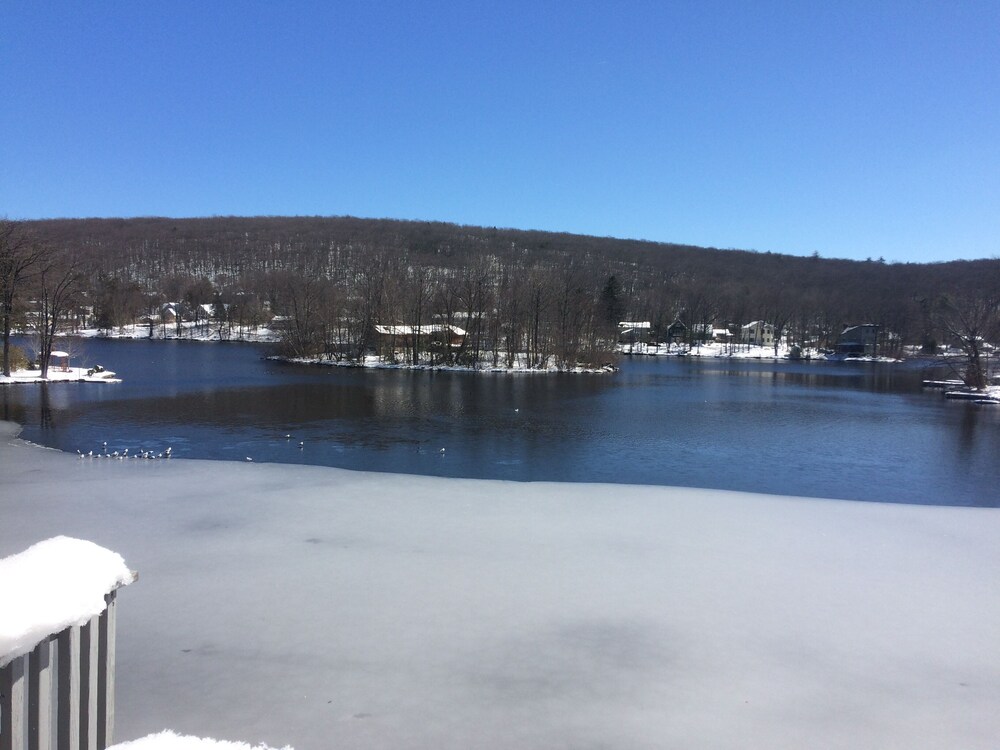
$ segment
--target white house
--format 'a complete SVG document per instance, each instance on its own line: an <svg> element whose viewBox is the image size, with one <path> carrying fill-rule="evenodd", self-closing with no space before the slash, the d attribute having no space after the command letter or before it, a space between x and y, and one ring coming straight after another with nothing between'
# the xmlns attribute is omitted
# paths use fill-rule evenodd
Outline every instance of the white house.
<svg viewBox="0 0 1000 750"><path fill-rule="evenodd" d="M755 321L741 327L740 336L740 343L755 346L774 346L774 325L760 321Z"/></svg>

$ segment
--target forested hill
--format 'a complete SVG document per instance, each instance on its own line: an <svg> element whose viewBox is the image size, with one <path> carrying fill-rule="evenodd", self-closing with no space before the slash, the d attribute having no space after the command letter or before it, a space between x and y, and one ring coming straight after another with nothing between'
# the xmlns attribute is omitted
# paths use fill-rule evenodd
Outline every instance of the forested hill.
<svg viewBox="0 0 1000 750"><path fill-rule="evenodd" d="M210 218L58 219L25 223L39 240L83 252L95 269L95 278L111 278L139 285L146 294L179 299L185 285L208 279L215 294L233 292L280 296L268 278L279 273L331 280L347 298L359 294L355 286L378 266L380 290L389 299L380 315L404 320L406 312L388 303L414 293L414 282L428 293L422 302L429 310L474 275L498 296L523 295L525 305L532 294L556 298L570 287L595 301L603 298L608 316L666 323L678 316L692 322L743 322L765 318L789 328L834 330L844 323L876 322L913 343L932 336L931 306L941 296L998 288L1000 259L924 264L903 264L796 256L546 232L464 226L442 223L344 217L214 217Z"/></svg>

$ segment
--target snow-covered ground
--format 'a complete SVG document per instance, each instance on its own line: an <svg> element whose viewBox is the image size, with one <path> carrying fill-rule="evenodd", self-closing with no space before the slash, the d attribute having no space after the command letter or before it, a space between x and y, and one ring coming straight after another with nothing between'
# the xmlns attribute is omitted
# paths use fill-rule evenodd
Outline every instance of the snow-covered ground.
<svg viewBox="0 0 1000 750"><path fill-rule="evenodd" d="M502 366L494 367L490 364L491 358L485 357L483 362L477 367L442 364L407 364L402 362L394 363L374 355L367 355L361 361L347 360L338 360L331 358L280 357L276 356L271 359L298 364L329 366L360 367L372 369L396 369L496 373L542 373L561 372L584 373L604 373L616 371L611 364L596 368L578 367L560 369L554 362L543 368L529 366L526 355L515 356L511 367Z"/></svg>
<svg viewBox="0 0 1000 750"><path fill-rule="evenodd" d="M263 745L252 746L243 742L210 739L178 734L169 730L164 730L139 739L125 742L113 746L107 750L271 750L269 746ZM287 747L282 750L291 750Z"/></svg>
<svg viewBox="0 0 1000 750"><path fill-rule="evenodd" d="M814 500L679 488L500 482L361 473L320 467L196 461L93 462L13 440L14 426L0 422L0 557L59 533L90 540L121 554L141 578L118 596L117 740L130 740L169 727L180 733L299 748L767 748L997 748L1000 696L1000 510Z"/></svg>
<svg viewBox="0 0 1000 750"><path fill-rule="evenodd" d="M115 373L108 371L95 372L88 368L76 367L50 367L47 374L47 378L42 380L40 370L14 370L9 377L0 374L0 385L7 384L37 383L46 382L79 382L102 383L118 383L122 381L115 377Z"/></svg>
<svg viewBox="0 0 1000 750"><path fill-rule="evenodd" d="M791 348L781 343L776 350L774 346L753 346L742 344L731 344L715 342L706 342L689 347L685 344L661 344L657 345L637 344L619 344L617 348L619 353L627 355L713 357L741 359L789 359ZM898 362L898 359L889 357L845 357L841 355L832 355L816 349L808 348L800 351L799 359L877 362Z"/></svg>
<svg viewBox="0 0 1000 750"><path fill-rule="evenodd" d="M278 341L280 337L276 331L263 326L253 329L223 328L220 332L220 327L216 324L207 325L184 321L179 331L175 322L162 327L158 324L153 326L137 324L132 324L107 330L94 328L80 329L63 335L90 338L149 339L215 341L238 341L260 343L269 343Z"/></svg>

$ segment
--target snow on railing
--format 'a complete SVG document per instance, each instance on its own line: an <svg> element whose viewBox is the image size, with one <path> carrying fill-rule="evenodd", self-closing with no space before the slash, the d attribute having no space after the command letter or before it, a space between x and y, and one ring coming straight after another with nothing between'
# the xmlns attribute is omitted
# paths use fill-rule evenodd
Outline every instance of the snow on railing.
<svg viewBox="0 0 1000 750"><path fill-rule="evenodd" d="M38 543L19 554L0 560L0 750L104 750L112 741L114 718L115 644L115 590L136 580L119 555L90 542L66 537L58 537Z"/></svg>

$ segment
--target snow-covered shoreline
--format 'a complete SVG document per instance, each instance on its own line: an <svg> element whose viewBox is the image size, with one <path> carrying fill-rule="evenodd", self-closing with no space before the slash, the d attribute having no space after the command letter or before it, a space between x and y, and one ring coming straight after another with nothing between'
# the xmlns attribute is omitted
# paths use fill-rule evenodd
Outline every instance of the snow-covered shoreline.
<svg viewBox="0 0 1000 750"><path fill-rule="evenodd" d="M0 557L59 533L91 540L121 554L142 578L119 597L117 738L122 742L169 726L184 734L238 738L253 744L356 748L657 747L993 748L1000 726L995 707L1000 701L1000 607L995 572L1000 566L1000 510L830 501L681 488L509 482L375 474L320 467L201 461L91 462L15 440L16 425L0 422Z"/></svg>
<svg viewBox="0 0 1000 750"><path fill-rule="evenodd" d="M196 341L206 343L233 343L272 344L281 341L279 332L262 326L252 331L222 332L216 327L198 326L192 323L186 323L179 333L174 325L166 327L154 326L150 336L150 327L133 324L112 330L94 329L82 329L62 335L90 339L150 340L161 341ZM293 364L382 369L441 371L488 373L605 373L614 371L614 366L561 368L554 366L540 368L527 366L523 355L516 358L513 367L495 366L484 363L477 367L457 365L420 363L416 365L398 362L390 362L373 355L367 355L361 361L336 359L331 357L290 357L274 355L268 359Z"/></svg>
<svg viewBox="0 0 1000 750"><path fill-rule="evenodd" d="M175 323L168 326L132 324L111 329L85 328L61 333L59 337L99 338L104 339L179 341L222 342L229 343L274 343L280 340L279 332L264 326L251 329L237 329L221 328L217 325L206 325L189 322L183 322L179 330Z"/></svg>
<svg viewBox="0 0 1000 750"><path fill-rule="evenodd" d="M116 377L114 372L80 367L50 367L46 378L42 378L40 370L14 370L10 377L0 374L0 385L23 384L33 384L59 382L114 383L121 383L120 379Z"/></svg>
<svg viewBox="0 0 1000 750"><path fill-rule="evenodd" d="M620 344L615 347L616 353L623 356L681 357L773 360L867 362L895 363L903 361L892 357L846 357L812 349L803 350L798 356L792 356L790 347L781 344L776 351L773 346L752 346L708 342L691 346L674 344L649 345L645 344ZM179 333L175 326L168 327L131 325L111 330L93 329L81 329L69 335L85 338L173 341L193 341L219 343L278 343L281 337L277 331L264 327L249 331L225 333L216 328L186 323ZM511 367L489 365L485 362L475 367L458 365L390 362L370 354L360 361L341 360L331 357L289 357L274 355L270 359L296 364L368 368L493 373L546 373L559 372L582 373L598 373L614 371L614 366L560 368L553 366L539 368L526 366L521 356Z"/></svg>
<svg viewBox="0 0 1000 750"><path fill-rule="evenodd" d="M847 356L832 354L816 349L801 350L797 356L793 356L791 347L785 345L773 346L757 346L742 344L730 344L715 342L707 342L690 346L678 344L620 344L617 348L618 353L627 356L652 356L770 360L866 362L897 363L903 361L893 357L855 356Z"/></svg>
<svg viewBox="0 0 1000 750"><path fill-rule="evenodd" d="M553 366L541 368L528 367L519 361L512 367L495 367L485 364L479 367L442 364L411 364L387 362L376 356L368 355L361 361L318 358L272 356L271 360L292 364L337 367L396 370L436 371L462 372L496 374L535 374L558 373L584 373L597 374L614 372L616 368L611 365L595 368L580 367L560 368Z"/></svg>

